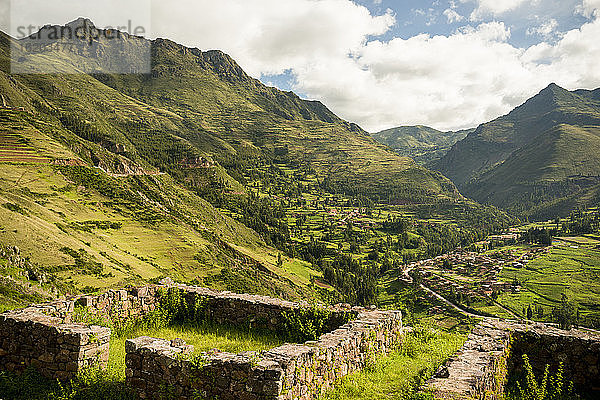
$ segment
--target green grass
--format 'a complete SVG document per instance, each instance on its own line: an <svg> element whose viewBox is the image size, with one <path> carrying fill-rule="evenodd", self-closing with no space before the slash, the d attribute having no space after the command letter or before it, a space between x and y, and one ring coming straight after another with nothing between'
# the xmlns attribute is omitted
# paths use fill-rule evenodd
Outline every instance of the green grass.
<svg viewBox="0 0 600 400"><path fill-rule="evenodd" d="M108 368L104 371L93 368L82 371L77 378L68 383L60 384L54 381L43 378L33 371L27 371L24 375L16 377L12 374L0 372L0 398L14 400L130 400L136 397L125 385L125 341L129 338L145 336L168 339L183 338L187 343L195 346L195 354L215 349L223 351L236 353L244 351L253 351L266 350L283 344L278 338L268 333L244 332L231 327L224 327L209 323L199 323L201 324L177 326L155 329L143 328L132 331L122 336L112 336L110 344L110 356Z"/></svg>
<svg viewBox="0 0 600 400"><path fill-rule="evenodd" d="M463 344L466 339L464 335L433 330L426 328L418 328L412 333L407 334L402 347L376 363L366 370L345 377L332 391L323 396L321 400L387 400L391 399L402 400L409 400L418 389L446 359L456 352Z"/></svg>
<svg viewBox="0 0 600 400"><path fill-rule="evenodd" d="M491 305L488 304L484 305L476 305L471 307L477 311L489 314L497 317L511 319L515 318L512 314L496 304Z"/></svg>
<svg viewBox="0 0 600 400"><path fill-rule="evenodd" d="M240 264L238 254L248 256L266 266L275 268L276 251L268 247L255 232L221 213L207 202L179 185L167 176L124 178L105 177L112 186L119 185L124 191L134 195L139 191L147 198L152 198L164 220L156 223L141 222L127 200L110 198L92 185L77 185L54 166L41 166L2 164L0 171L0 205L9 204L16 206L0 207L0 244L20 247L23 255L29 257L33 263L54 274L60 283L69 286L72 293L90 287L100 290L136 284L167 275L179 281L201 280L207 277L219 274L223 268ZM275 295L296 299L300 297L298 293L307 293L309 272L296 265L294 274L280 271L284 278L274 275L268 276L252 268L248 271L256 275L255 285L244 289L261 294ZM85 250L89 260L102 265L102 274L94 275L75 268L75 260L62 250L65 246L76 251ZM109 229L77 229L88 220L115 224ZM225 282L217 282L212 285L216 289L233 289ZM283 272L294 278L295 287L291 287Z"/></svg>
<svg viewBox="0 0 600 400"><path fill-rule="evenodd" d="M207 322L177 326L171 326L157 329L143 328L128 332L124 335L115 335L111 337L110 348L110 356L108 370L110 375L125 380L125 340L145 336L170 340L181 337L187 344L194 346L194 355L216 349L223 352L236 353L247 351L258 351L267 350L285 344L280 338L272 334L253 331L242 331L232 327L222 326Z"/></svg>
<svg viewBox="0 0 600 400"><path fill-rule="evenodd" d="M502 294L499 299L500 303L512 308L521 312L522 308L537 304L545 308L546 317L548 317L552 307L557 306L561 298L562 293L566 293L570 299L578 303L582 314L600 316L600 250L594 247L579 246L575 248L570 245L557 245L551 249L549 253L532 261L524 268L519 269L511 267L504 268L500 278L509 281L515 277L523 284L524 292L516 294Z"/></svg>

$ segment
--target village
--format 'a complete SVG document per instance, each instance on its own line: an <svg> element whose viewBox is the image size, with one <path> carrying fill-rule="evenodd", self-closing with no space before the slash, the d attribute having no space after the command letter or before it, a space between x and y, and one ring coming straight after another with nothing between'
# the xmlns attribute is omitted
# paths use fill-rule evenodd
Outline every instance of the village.
<svg viewBox="0 0 600 400"><path fill-rule="evenodd" d="M522 289L521 284L518 280L504 281L500 278L503 268L510 267L519 269L524 268L533 260L549 252L551 247L530 247L508 246L508 247L486 252L469 251L462 249L430 259L418 261L407 265L405 271L409 272L415 270L419 271L423 281L423 285L452 302L464 305L475 310L477 304L494 304L499 295L503 293L519 293ZM509 235L505 235L505 239L509 239Z"/></svg>

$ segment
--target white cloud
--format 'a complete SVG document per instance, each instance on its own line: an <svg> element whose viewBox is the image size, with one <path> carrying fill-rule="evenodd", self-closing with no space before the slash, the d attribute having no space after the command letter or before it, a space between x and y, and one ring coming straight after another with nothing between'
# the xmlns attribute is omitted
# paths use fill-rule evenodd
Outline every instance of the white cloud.
<svg viewBox="0 0 600 400"><path fill-rule="evenodd" d="M362 47L368 36L384 34L396 21L391 10L381 16L372 16L366 7L360 6L351 1L345 0L180 0L176 2L153 2L153 32L181 43L202 48L218 48L228 52L238 60L249 73L255 76L262 74L279 74L290 68L296 68L309 62L318 62L333 58L344 58Z"/></svg>
<svg viewBox="0 0 600 400"><path fill-rule="evenodd" d="M583 3L577 8L577 12L586 17L589 18L600 16L600 0L583 0Z"/></svg>
<svg viewBox="0 0 600 400"><path fill-rule="evenodd" d="M558 21L555 19L551 19L547 21L536 27L532 27L527 29L526 33L531 36L536 35L541 37L545 39L551 39L557 34L556 30L558 27Z"/></svg>
<svg viewBox="0 0 600 400"><path fill-rule="evenodd" d="M424 34L405 39L398 38L388 41L376 40L378 35L388 32L395 22L393 12L374 17L366 8L348 0L224 0L217 2L206 0L181 0L175 3L161 2L152 14L158 17L152 27L162 35L183 43L204 49L219 48L229 53L254 77L291 71L295 79L294 90L323 102L341 117L356 122L371 131L405 124L427 124L443 130L474 126L506 113L551 82L555 82L570 89L600 87L600 69L595 65L599 54L600 20L590 21L581 28L570 32L551 44L545 43L524 50L509 44L510 30L503 22L481 23L461 28L449 36L432 36ZM528 0L505 2L498 0L494 11L508 10ZM481 0L479 7L492 4ZM426 19L429 12L426 8L423 12Z"/></svg>
<svg viewBox="0 0 600 400"><path fill-rule="evenodd" d="M593 15L598 0L585 0L580 11L588 13L590 20L580 28L562 33L558 40L523 49L510 45L511 29L502 22L475 23L446 36L419 35L405 39L397 38L387 41L377 37L388 32L396 21L392 11L374 16L368 9L348 0L179 0L174 2L154 1L152 30L156 36L165 37L186 45L203 49L220 49L228 53L253 77L291 71L295 80L295 90L322 101L340 116L373 131L398 125L425 124L441 129L451 129L474 126L508 112L551 82L555 82L567 89L600 87L600 72L597 63L600 52L600 18ZM477 7L486 7L494 12L511 9L530 0L496 0L496 5L487 0L479 0ZM540 33L549 31L540 26ZM429 10L423 11L427 20Z"/></svg>
<svg viewBox="0 0 600 400"><path fill-rule="evenodd" d="M472 3L476 3L476 7L469 18L474 21L480 20L486 16L498 16L518 8L528 3L531 4L536 3L540 0L459 0L463 3L471 2Z"/></svg>
<svg viewBox="0 0 600 400"><path fill-rule="evenodd" d="M447 17L447 20L449 24L460 22L464 20L464 17L457 13L454 9L448 8L443 13L443 15Z"/></svg>

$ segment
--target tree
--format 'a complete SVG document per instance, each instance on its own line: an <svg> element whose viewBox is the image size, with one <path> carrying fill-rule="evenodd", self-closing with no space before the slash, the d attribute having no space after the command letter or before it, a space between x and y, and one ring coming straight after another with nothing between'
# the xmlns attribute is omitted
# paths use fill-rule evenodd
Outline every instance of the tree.
<svg viewBox="0 0 600 400"><path fill-rule="evenodd" d="M542 306L538 305L536 307L536 312L537 316L541 318L542 317L544 316L544 308Z"/></svg>
<svg viewBox="0 0 600 400"><path fill-rule="evenodd" d="M577 321L577 316L578 312L576 304L570 301L567 295L564 292L561 297L561 302L560 307L554 308L552 314L554 322L558 324L560 328L566 330L570 330Z"/></svg>
<svg viewBox="0 0 600 400"><path fill-rule="evenodd" d="M530 320L533 318L533 311L531 307L531 305L530 305L527 310L527 319Z"/></svg>
<svg viewBox="0 0 600 400"><path fill-rule="evenodd" d="M452 269L452 265L448 259L445 259L443 262L443 268L446 270L450 270Z"/></svg>

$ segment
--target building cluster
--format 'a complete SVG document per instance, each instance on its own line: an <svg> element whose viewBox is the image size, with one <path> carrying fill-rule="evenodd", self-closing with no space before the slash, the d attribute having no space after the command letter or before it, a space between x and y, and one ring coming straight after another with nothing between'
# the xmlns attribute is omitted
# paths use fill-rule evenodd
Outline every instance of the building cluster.
<svg viewBox="0 0 600 400"><path fill-rule="evenodd" d="M434 290L442 292L471 297L478 296L490 297L494 293L517 293L521 291L520 283L516 281L506 282L500 279L503 269L507 267L518 268L525 268L528 263L549 251L549 247L541 248L529 248L525 253L512 249L499 251L491 253L481 253L459 250L430 259L418 261L408 265L408 269L419 269L426 280L427 286Z"/></svg>

